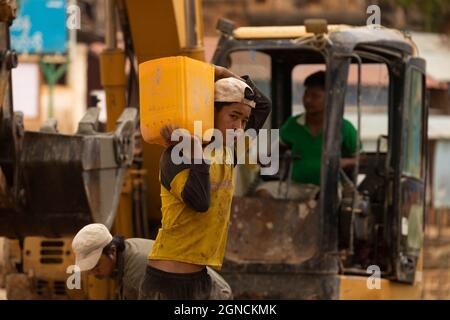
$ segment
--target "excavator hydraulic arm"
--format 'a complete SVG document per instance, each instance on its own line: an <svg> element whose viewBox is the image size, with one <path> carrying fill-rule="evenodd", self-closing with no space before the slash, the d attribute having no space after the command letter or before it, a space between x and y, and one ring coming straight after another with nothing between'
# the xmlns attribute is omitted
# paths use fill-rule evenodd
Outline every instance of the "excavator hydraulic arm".
<svg viewBox="0 0 450 320"><path fill-rule="evenodd" d="M201 0L154 0L150 1L134 0L107 0L107 20L105 41L106 48L101 57L101 67L102 80L105 90L108 119L114 120L120 109L137 101L136 97L126 95L126 87L124 83L124 63L125 57L132 57L132 63L141 63L149 60L163 57L184 55L199 60L204 61L202 9ZM159 223L161 217L160 206L159 161L162 150L161 146L142 143L142 167L145 172L143 179L145 180L146 190L145 198L148 218ZM115 21L119 21L125 44L125 50L119 49L117 43ZM126 213L119 209L118 217L125 217L120 220L126 222ZM120 208L126 207L126 197L122 197ZM120 228L117 232L121 234L128 234L126 228ZM133 76L130 71L129 77Z"/></svg>

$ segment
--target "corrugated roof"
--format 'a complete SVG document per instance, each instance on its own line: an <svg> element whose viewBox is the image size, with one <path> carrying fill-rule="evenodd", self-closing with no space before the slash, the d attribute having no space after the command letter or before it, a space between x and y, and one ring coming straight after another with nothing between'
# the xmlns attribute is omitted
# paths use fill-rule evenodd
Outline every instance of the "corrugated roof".
<svg viewBox="0 0 450 320"><path fill-rule="evenodd" d="M418 55L426 60L427 75L438 82L450 82L450 37L442 34L414 32L411 32L412 39L416 44L418 48Z"/></svg>

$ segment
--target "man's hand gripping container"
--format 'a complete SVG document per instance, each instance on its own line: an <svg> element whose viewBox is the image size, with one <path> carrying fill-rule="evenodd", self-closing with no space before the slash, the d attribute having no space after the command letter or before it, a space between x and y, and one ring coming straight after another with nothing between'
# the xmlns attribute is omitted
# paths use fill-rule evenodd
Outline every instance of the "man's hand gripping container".
<svg viewBox="0 0 450 320"><path fill-rule="evenodd" d="M165 145L159 131L164 125L173 124L185 129L194 135L194 121L201 121L202 130L198 132L203 140L208 141L212 138L210 133L208 137L204 136L205 131L214 127L214 66L210 64L182 56L176 56L152 60L139 64L140 95L140 109L141 131L145 141L149 143Z"/></svg>

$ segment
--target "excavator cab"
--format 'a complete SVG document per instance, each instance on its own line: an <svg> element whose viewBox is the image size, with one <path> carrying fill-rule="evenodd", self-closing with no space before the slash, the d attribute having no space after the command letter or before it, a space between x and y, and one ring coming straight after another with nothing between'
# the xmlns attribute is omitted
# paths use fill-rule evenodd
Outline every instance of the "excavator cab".
<svg viewBox="0 0 450 320"><path fill-rule="evenodd" d="M258 181L271 179L242 167L237 169L237 190L232 207L229 238L223 274L233 289L236 297L277 299L420 298L420 278L425 212L427 153L427 108L425 96L425 61L417 56L413 42L403 33L378 26L353 27L340 25L328 26L325 21L315 20L305 21L305 26L279 27L234 27L231 21L221 20L217 27L222 34L212 62L227 67L241 75L249 74L273 102L272 115L265 125L269 130L279 129L288 117L299 112L299 98L298 79L315 70L324 70L326 74L326 99L321 166L320 190L316 194L306 193L298 199L272 199L258 198L253 191ZM383 113L385 132L372 138L372 142L360 144L355 156L357 164L351 172L344 172L340 167L343 117L352 94L354 102L353 113L360 142L362 133L369 129L362 120L365 98L371 95L363 85L363 76L372 74L380 68L385 72L385 87ZM380 282L380 290L373 290L368 284L368 276ZM286 178L284 167L275 179Z"/></svg>
<svg viewBox="0 0 450 320"><path fill-rule="evenodd" d="M252 194L254 173L238 165L238 182L246 180L252 183L238 183L232 207L228 248L222 273L238 298L334 299L339 298L416 298L420 293L420 278L426 179L427 107L425 103L425 62L416 56L413 43L403 34L384 28L332 26L317 22L295 27L235 28L232 23L222 20L218 27L222 34L212 63L228 67L240 74L249 74L273 101L273 111L266 127L276 129L294 112L292 104L298 91L292 89L294 67L308 65L321 65L327 74L327 91L320 187L319 193L308 192L302 200L262 199ZM39 298L66 298L72 294L65 286L66 268L73 263L70 247L71 239L81 226L89 222L115 223L114 231L129 236L140 236L145 233L132 232L142 219L160 220L158 166L161 148L143 144L141 156L136 157L135 134L139 127L135 105L137 88L134 75L137 63L166 56L184 55L203 60L201 6L200 0L170 1L107 0L106 4L105 49L101 57L101 78L105 91L108 116L107 133L97 131L97 110L89 108L75 135L64 135L57 132L54 123L48 122L39 133L24 131L22 115L14 111L10 88L11 82L10 71L18 62L9 44L9 27L15 15L15 1L0 1L0 214L0 235L20 239L16 270L26 281L31 274L34 284L27 289ZM372 154L365 152L366 161L347 177L350 192L341 193L342 175L339 167L340 153L339 143L350 69L382 63L388 71L388 81L386 134L379 136ZM110 286L87 279L83 286L84 298L109 297ZM379 270L371 275L380 278L382 290L371 290L366 286L367 270ZM118 21L125 40L125 51L118 48L116 36ZM129 93L126 86L125 58L130 59ZM147 182L139 187L129 178L134 174ZM250 56L249 63L239 63L239 55ZM22 290L16 281L11 287ZM364 131L364 126L358 125L358 132ZM285 176L286 166L278 178ZM365 174L362 182L357 178Z"/></svg>

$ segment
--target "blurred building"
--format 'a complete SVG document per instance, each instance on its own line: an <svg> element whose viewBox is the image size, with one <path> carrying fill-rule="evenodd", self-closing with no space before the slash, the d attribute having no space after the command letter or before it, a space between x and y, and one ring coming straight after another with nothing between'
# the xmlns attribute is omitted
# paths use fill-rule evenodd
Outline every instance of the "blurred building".
<svg viewBox="0 0 450 320"><path fill-rule="evenodd" d="M215 25L219 18L223 17L235 21L237 25L296 25L303 24L304 19L311 18L325 18L330 23L355 24L363 24L366 19L366 11L367 5L365 0L344 0L340 1L324 0L228 0L203 0L204 10L204 18L206 35L214 35Z"/></svg>
<svg viewBox="0 0 450 320"><path fill-rule="evenodd" d="M381 10L381 24L385 26L400 29L406 29L422 31L429 25L429 20L433 18L435 30L437 32L450 33L450 5L444 1L440 2L443 9L439 11L438 3L432 4L436 7L428 6L442 15L440 18L431 16L433 12L424 12L423 8L413 2L420 3L420 1L411 1L407 2L395 0L343 0L339 1L329 0L203 0L204 7L206 35L210 36L214 35L215 25L219 17L224 17L233 20L239 25L290 25L303 24L304 19L311 18L324 18L331 24L365 25L368 16L367 7L371 5L378 5Z"/></svg>
<svg viewBox="0 0 450 320"><path fill-rule="evenodd" d="M19 66L12 73L14 102L15 110L24 112L25 118L25 127L29 130L38 130L43 123L50 115L48 108L49 104L49 86L40 62L52 63L57 69L67 63L67 69L57 82L53 92L53 109L52 116L58 121L58 130L63 133L74 133L77 129L78 122L84 114L89 103L91 93L101 89L98 56L103 47L104 17L104 0L84 0L75 2L80 9L80 28L74 32L70 32L68 50L66 54L19 54Z"/></svg>

